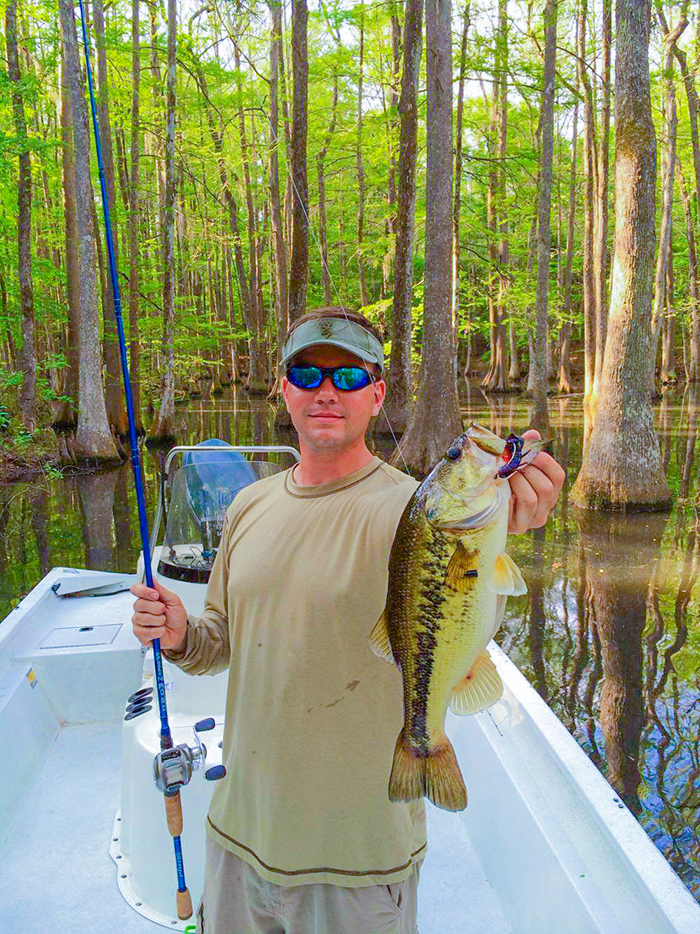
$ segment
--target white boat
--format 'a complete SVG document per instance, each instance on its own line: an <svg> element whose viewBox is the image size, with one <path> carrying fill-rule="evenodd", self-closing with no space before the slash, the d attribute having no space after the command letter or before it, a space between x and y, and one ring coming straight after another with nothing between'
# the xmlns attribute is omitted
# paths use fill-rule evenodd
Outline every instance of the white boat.
<svg viewBox="0 0 700 934"><path fill-rule="evenodd" d="M183 922L176 917L174 849L166 825L162 795L153 781L153 760L160 747L158 705L148 703L153 682L152 662L133 636L130 621L133 599L127 589L139 576L55 567L0 624L0 885L0 932L98 932L129 934L167 929L194 932L194 918ZM419 887L420 934L506 934L700 934L700 907L609 784L510 660L493 642L488 648L506 687L501 701L484 713L463 719L448 714L447 726L469 789L469 807L462 813L448 813L428 805L429 841ZM193 614L202 607L205 585L195 573L208 565L217 528L202 520L202 503L187 476L198 472L184 464L169 478L166 541L153 549L153 570L170 589L178 590ZM207 769L219 764L227 675L194 678L165 663L167 702L174 742L198 749L193 733L194 723L212 716L217 726L204 734ZM182 792L184 868L195 906L203 887L204 821L212 786L199 768ZM200 515L194 527L186 509L172 508L179 499ZM249 458L270 448L242 448Z"/></svg>

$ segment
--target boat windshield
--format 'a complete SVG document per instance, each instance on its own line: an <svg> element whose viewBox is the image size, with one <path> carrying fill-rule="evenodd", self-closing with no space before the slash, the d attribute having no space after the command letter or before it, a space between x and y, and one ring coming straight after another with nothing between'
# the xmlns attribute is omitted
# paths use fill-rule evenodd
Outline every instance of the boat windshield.
<svg viewBox="0 0 700 934"><path fill-rule="evenodd" d="M168 485L165 539L158 566L159 573L172 579L204 584L208 579L219 546L226 510L240 490L252 483L280 471L280 465L268 461L247 459L237 451L204 449L187 455L183 464L175 473Z"/></svg>

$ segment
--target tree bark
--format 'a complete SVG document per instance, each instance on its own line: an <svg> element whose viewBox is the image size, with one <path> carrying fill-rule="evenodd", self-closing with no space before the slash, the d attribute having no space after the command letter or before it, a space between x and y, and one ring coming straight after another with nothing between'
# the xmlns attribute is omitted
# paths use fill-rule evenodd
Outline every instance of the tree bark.
<svg viewBox="0 0 700 934"><path fill-rule="evenodd" d="M240 65L240 53L238 45L234 44L236 70L239 76L237 80L239 97L238 117L247 213L248 229L249 284L250 310L253 328L249 342L249 354L250 366L245 388L254 394L267 394L269 388L267 352L264 343L264 311L261 287L262 272L258 263L258 234L249 163L249 150L243 106L243 90Z"/></svg>
<svg viewBox="0 0 700 934"><path fill-rule="evenodd" d="M78 374L79 368L78 351L80 310L78 248L78 234L76 212L76 190L73 122L68 83L66 74L64 41L61 35L61 113L62 173L65 243L66 293L68 308L68 326L66 332L65 346L67 366L63 370L63 394L70 398L70 402L65 402L60 405L54 419L54 427L73 432L77 426Z"/></svg>
<svg viewBox="0 0 700 934"><path fill-rule="evenodd" d="M391 292L391 282L392 266L395 260L396 248L397 167L396 155L398 138L400 131L400 122L397 118L398 113L401 58L402 53L401 30L398 13L399 3L395 0L390 0L391 35L392 49L392 72L389 101L393 117L387 122L387 136L389 167L387 191L387 215L385 228L387 239L387 247L382 264L382 298L385 299Z"/></svg>
<svg viewBox="0 0 700 934"><path fill-rule="evenodd" d="M489 231L489 287L490 366L482 384L488 391L505 392L509 389L506 370L505 317L506 298L508 287L506 268L509 261L508 228L505 205L505 159L507 140L507 88L508 40L507 0L499 0L498 24L494 55L494 66L490 137L489 141L490 159L487 198L487 224ZM493 158L493 148L496 148L496 159Z"/></svg>
<svg viewBox="0 0 700 934"><path fill-rule="evenodd" d="M76 173L76 207L80 285L78 412L75 451L77 458L102 461L118 460L119 456L108 423L102 374L102 357L99 336L99 317L95 277L95 233L93 220L94 206L90 170L90 147L84 91L80 67L74 11L70 0L60 0L60 18L63 35L66 76L71 98L71 108L73 117Z"/></svg>
<svg viewBox="0 0 700 934"><path fill-rule="evenodd" d="M396 250L391 328L391 352L388 376L388 394L385 410L388 421L395 432L403 432L408 422L412 400L411 387L411 346L413 291L413 268L415 236L416 174L418 135L418 106L417 99L422 43L423 0L406 0L403 47L403 68L399 106L400 128L396 229ZM383 430L379 422L376 429Z"/></svg>
<svg viewBox="0 0 700 934"><path fill-rule="evenodd" d="M293 120L291 144L291 170L293 209L292 250L290 268L289 297L289 317L292 322L306 310L306 300L308 273L308 196L307 163L308 101L308 77L307 32L308 11L306 0L292 0L292 53L294 84L293 93Z"/></svg>
<svg viewBox="0 0 700 934"><path fill-rule="evenodd" d="M582 466L571 494L572 501L581 507L624 511L667 509L671 502L655 430L649 390L652 344L651 313L655 234L654 227L654 206L656 147L651 111L648 50L650 22L650 0L618 0L616 11L616 132L615 177L616 201L615 245L608 337L595 421L584 449Z"/></svg>
<svg viewBox="0 0 700 934"><path fill-rule="evenodd" d="M463 156L463 124L464 96L466 77L466 56L468 32L470 24L470 0L466 0L463 21L460 55L460 65L456 125L453 219L453 258L452 281L452 325L455 337L455 344L458 345L459 337L460 288L460 223L461 201L461 183Z"/></svg>
<svg viewBox="0 0 700 934"><path fill-rule="evenodd" d="M410 423L400 445L400 455L411 470L423 474L428 471L462 430L456 383L455 348L451 323L452 210L452 80L450 0L426 0L427 100L427 141L425 276L423 365L419 397Z"/></svg>
<svg viewBox="0 0 700 934"><path fill-rule="evenodd" d="M21 417L24 427L31 431L36 427L36 365L34 300L31 251L32 189L32 177L20 70L17 34L17 0L9 0L5 16L8 69L8 77L12 88L11 92L14 126L19 146L19 158L17 233L21 316L22 320L22 345L19 356L22 379L19 404Z"/></svg>
<svg viewBox="0 0 700 934"><path fill-rule="evenodd" d="M160 396L160 408L150 433L152 439L165 440L174 439L175 435L174 314L175 286L174 235L174 214L177 189L175 166L176 77L177 49L177 17L176 0L168 0L168 54L166 107L165 174L165 192L162 236L163 282L163 371Z"/></svg>
<svg viewBox="0 0 700 934"><path fill-rule="evenodd" d="M287 278L287 255L282 214L279 173L279 78L281 62L282 25L281 0L269 0L271 19L270 60L270 151L269 164L270 208L275 274L275 307L277 327L277 357L279 363L279 354L287 333L288 323Z"/></svg>
<svg viewBox="0 0 700 934"><path fill-rule="evenodd" d="M129 195L129 259L130 263L129 280L129 368L137 433L143 433L141 414L141 376L140 372L139 299L140 278L139 259L140 197L140 47L140 0L132 0L132 94Z"/></svg>
<svg viewBox="0 0 700 934"><path fill-rule="evenodd" d="M103 306L103 334L105 369L105 389L107 413L110 426L118 437L125 438L128 432L128 425L121 374L118 338L111 278L107 274L105 292L106 302ZM111 217L115 217L115 176L110 117L104 16L102 0L93 0L94 23L97 51L98 119L108 205ZM118 235L114 235L114 259L118 261Z"/></svg>
<svg viewBox="0 0 700 934"><path fill-rule="evenodd" d="M364 43L365 39L364 20L364 7L361 3L360 10L360 32L357 117L356 160L358 191L357 246L359 287L362 308L369 304L369 298L367 287L363 252L365 200L365 180L362 156L363 94Z"/></svg>
<svg viewBox="0 0 700 934"><path fill-rule="evenodd" d="M195 59L194 63L196 78L202 94L207 122L216 153L220 179L228 213L242 311L245 325L250 334L255 334L255 318L251 308L251 302L249 282L244 263L241 238L238 223L238 209L230 183L223 155L223 145L222 132L216 128L206 80L201 64Z"/></svg>
<svg viewBox="0 0 700 934"><path fill-rule="evenodd" d="M666 385L677 382L675 367L675 333L676 315L674 295L673 254L672 242L670 243L668 261L666 267L666 276L665 293L666 305L663 320L663 336L661 360L661 384Z"/></svg>
<svg viewBox="0 0 700 934"><path fill-rule="evenodd" d="M333 93L331 118L323 144L317 155L317 175L319 195L319 236L321 252L322 280L325 305L333 305L333 299L328 261L327 230L326 194L325 183L325 161L330 144L335 131L337 119L338 85L338 73L334 71Z"/></svg>
<svg viewBox="0 0 700 934"><path fill-rule="evenodd" d="M655 370L658 342L667 301L667 291L668 269L670 259L673 218L673 192L676 158L677 116L673 70L673 50L687 24L687 19L684 15L674 30L670 32L660 1L656 0L657 15L664 39L663 74L665 127L666 133L665 157L663 169L663 207L655 276L652 322L653 359L650 389L653 397L655 390Z"/></svg>
<svg viewBox="0 0 700 934"><path fill-rule="evenodd" d="M574 108L571 148L570 183L569 188L569 203L565 265L562 284L564 321L561 332L559 360L559 373L558 392L563 393L571 393L573 389L571 384L570 365L571 319L573 315L572 289L573 258L575 238L576 186L577 149L578 137L578 100Z"/></svg>
<svg viewBox="0 0 700 934"><path fill-rule="evenodd" d="M684 177L681 164L677 157L676 166L678 171L688 244L688 284L690 305L689 310L690 325L689 332L689 354L687 378L691 382L700 381L700 281L694 223L691 207L692 194Z"/></svg>
<svg viewBox="0 0 700 934"><path fill-rule="evenodd" d="M583 147L583 155L585 187L584 202L583 279L584 331L584 405L591 411L595 370L596 302L594 271L594 237L595 227L594 204L595 176L595 125L593 95L586 64L587 47L586 36L588 5L586 0L580 0L578 30L578 84L583 89L585 133Z"/></svg>
<svg viewBox="0 0 700 934"><path fill-rule="evenodd" d="M548 323L548 302L551 246L551 211L555 77L557 21L558 9L557 0L547 0L544 16L545 38L544 70L541 115L540 120L542 144L540 167L540 180L538 218L537 258L536 323L534 342L533 371L533 409L530 423L545 437L549 431L549 420L547 399L548 373L546 354Z"/></svg>
<svg viewBox="0 0 700 934"><path fill-rule="evenodd" d="M607 266L608 208L610 125L611 99L611 82L612 0L603 0L602 11L602 94L600 134L598 152L596 202L593 263L594 267L596 325L593 388L594 397L597 392L601 378L607 331L608 301L607 292Z"/></svg>

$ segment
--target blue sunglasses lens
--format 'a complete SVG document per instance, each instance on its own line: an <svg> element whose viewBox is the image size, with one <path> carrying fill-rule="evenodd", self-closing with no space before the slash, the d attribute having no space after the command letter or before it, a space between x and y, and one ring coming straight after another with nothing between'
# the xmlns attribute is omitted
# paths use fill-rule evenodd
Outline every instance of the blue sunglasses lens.
<svg viewBox="0 0 700 934"><path fill-rule="evenodd" d="M301 366L297 365L289 368L287 374L289 381L298 388L307 389L315 389L320 387L326 375L330 375L332 382L336 389L343 391L352 391L362 389L371 383L371 377L365 368L350 366L325 369L315 366Z"/></svg>
<svg viewBox="0 0 700 934"><path fill-rule="evenodd" d="M353 366L336 368L332 375L332 381L334 386L338 389L345 391L351 391L360 389L366 387L371 381L370 377L367 371L360 367L354 367Z"/></svg>
<svg viewBox="0 0 700 934"><path fill-rule="evenodd" d="M298 388L307 389L319 388L323 380L323 376L322 372L318 367L312 366L293 366L288 369L287 374L289 381Z"/></svg>

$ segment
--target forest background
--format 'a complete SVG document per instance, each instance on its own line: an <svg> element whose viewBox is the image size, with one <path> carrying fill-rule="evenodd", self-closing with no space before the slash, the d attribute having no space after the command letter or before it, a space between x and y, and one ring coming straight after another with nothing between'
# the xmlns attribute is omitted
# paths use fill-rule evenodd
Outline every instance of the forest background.
<svg viewBox="0 0 700 934"><path fill-rule="evenodd" d="M588 442L597 410L625 415L635 405L650 424L650 401L659 384L700 379L697 246L700 175L696 78L700 49L697 6L628 0L609 0L447 4L442 0L370 3L292 0L290 4L92 2L86 6L98 98L101 136L139 422L151 438L170 438L177 398L220 393L233 380L252 393L275 393L276 355L290 322L307 308L330 304L362 309L380 327L390 356L388 419L411 469L426 470L459 430L458 379L480 380L488 392L527 391L534 399L533 422L546 431L546 393L585 392ZM4 61L0 81L0 453L11 472L36 459L108 461L122 457L126 426L94 149L89 138L84 76L73 4L11 0L4 5ZM669 492L651 464L645 490L626 491L621 500L664 506ZM627 296L610 286L615 256L634 265L640 244L644 253ZM634 420L625 429L637 444L658 445ZM590 503L614 500L609 490L588 492ZM622 322L608 341L608 313ZM625 300L636 322L620 316ZM597 407L607 377L607 405ZM636 171L623 162L634 149ZM629 383L639 396L621 399Z"/></svg>

